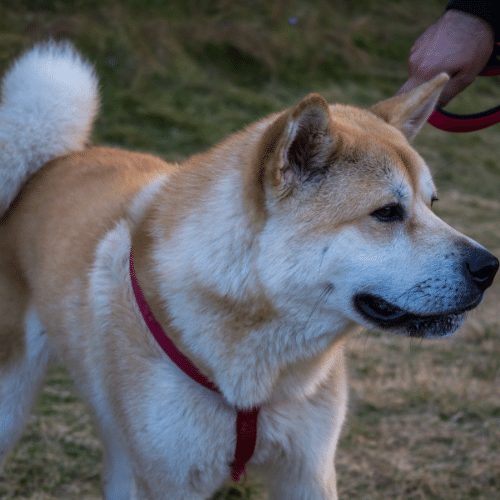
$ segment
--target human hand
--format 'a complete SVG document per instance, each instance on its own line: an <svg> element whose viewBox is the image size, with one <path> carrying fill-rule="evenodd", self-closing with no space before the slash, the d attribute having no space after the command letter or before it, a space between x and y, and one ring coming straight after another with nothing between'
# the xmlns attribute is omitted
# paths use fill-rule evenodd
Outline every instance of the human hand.
<svg viewBox="0 0 500 500"><path fill-rule="evenodd" d="M475 78L485 67L494 47L494 32L492 26L483 19L461 11L451 9L446 12L436 23L432 25L419 37L411 48L409 60L409 78L397 93L405 93L430 79L441 72L449 73L450 79L440 96L439 105L443 106L473 82Z"/></svg>

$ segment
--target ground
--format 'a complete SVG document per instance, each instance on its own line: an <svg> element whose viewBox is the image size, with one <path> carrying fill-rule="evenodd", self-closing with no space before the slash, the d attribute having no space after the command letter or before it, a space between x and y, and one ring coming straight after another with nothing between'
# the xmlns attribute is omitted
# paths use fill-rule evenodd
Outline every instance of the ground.
<svg viewBox="0 0 500 500"><path fill-rule="evenodd" d="M154 152L174 161L201 150L261 115L290 106L309 91L321 92L329 101L368 105L395 92L405 79L407 54L414 38L439 15L445 1L369 0L350 2L339 0L254 2L129 0L25 1L4 0L0 26L0 69L33 41L50 37L71 39L96 64L102 83L103 105L93 141ZM471 314L466 324L451 340L419 341L366 331L348 343L351 395L348 420L341 437L337 457L339 495L345 499L498 499L500 488L500 318L498 312L500 283L498 279L483 305ZM91 419L63 370L53 369L23 438L0 475L0 499L99 499L101 448L92 429ZM446 134L427 126L415 144L430 165L440 192L436 210L448 222L500 254L500 162L498 158L500 126L467 135ZM477 110L500 103L500 90L494 78L483 78L455 102L454 109ZM258 485L245 484L220 491L217 500L263 498Z"/></svg>

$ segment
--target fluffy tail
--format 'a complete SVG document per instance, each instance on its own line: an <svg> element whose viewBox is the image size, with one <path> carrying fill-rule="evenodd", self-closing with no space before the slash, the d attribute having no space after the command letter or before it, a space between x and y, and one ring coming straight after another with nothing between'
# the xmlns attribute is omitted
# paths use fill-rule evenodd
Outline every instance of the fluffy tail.
<svg viewBox="0 0 500 500"><path fill-rule="evenodd" d="M93 67L78 54L71 44L50 42L37 45L20 57L11 67L3 78L0 108L0 217L5 213L27 179L48 161L58 156L81 149L85 146L91 131L93 121L99 106L98 83Z"/></svg>

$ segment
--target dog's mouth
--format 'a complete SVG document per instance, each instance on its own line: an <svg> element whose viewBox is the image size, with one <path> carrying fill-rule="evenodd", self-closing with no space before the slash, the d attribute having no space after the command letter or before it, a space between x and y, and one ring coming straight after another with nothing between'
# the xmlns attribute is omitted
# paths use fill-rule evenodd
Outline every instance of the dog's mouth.
<svg viewBox="0 0 500 500"><path fill-rule="evenodd" d="M354 304L356 308L361 314L365 318L378 327L384 329L404 329L404 332L413 337L436 337L448 335L452 333L462 324L466 312L476 307L480 302L482 298L482 294L477 297L470 303L458 309L436 313L416 313L405 310L395 305L376 295L365 293L359 293L354 298Z"/></svg>

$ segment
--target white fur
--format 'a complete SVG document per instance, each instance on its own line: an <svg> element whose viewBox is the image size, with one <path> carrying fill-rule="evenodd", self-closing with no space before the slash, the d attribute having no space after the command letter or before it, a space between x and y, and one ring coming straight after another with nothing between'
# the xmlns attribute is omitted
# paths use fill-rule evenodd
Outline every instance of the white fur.
<svg viewBox="0 0 500 500"><path fill-rule="evenodd" d="M14 364L3 366L0 371L0 465L11 447L15 444L21 433L28 417L44 377L48 363L49 353L47 342L47 337L34 307L30 307L27 311L25 319L25 349L23 358Z"/></svg>
<svg viewBox="0 0 500 500"><path fill-rule="evenodd" d="M172 499L202 499L219 487L228 476L235 445L235 408L222 397L196 384L177 368L156 344L143 322L133 297L128 270L128 259L130 248L130 233L126 221L121 221L99 243L90 280L89 297L98 335L89 336L95 344L91 347L92 359L82 361L93 367L84 371L92 375L90 399L97 415L97 422L104 437L106 464L106 499L125 498L126 484L133 491L138 488L138 498L148 498L148 492L141 492L138 479L130 485L130 470L148 471L148 487ZM330 500L336 498L334 461L333 456L345 413L347 395L341 350L337 350L314 373L305 378L300 376L300 367L284 377L288 397L277 397L262 408L259 420L257 448L251 463L262 474L277 498ZM106 362L98 358L106 349L105 336L116 336L115 345L126 340L121 334L122 321L135 323L142 342L153 354L140 374L129 371L130 357L117 353L117 363L112 370L119 370L121 381L134 395L133 412L125 415L128 432L126 436L121 435L115 423L112 433L107 432L116 416L108 402L120 396L115 387L106 383ZM110 296L116 304L125 304L129 307L121 309L119 318L113 317ZM228 371L217 369L226 375L220 380L226 388L236 368L231 366ZM249 379L248 386L252 386L254 373L237 373L241 380ZM216 342L211 354L220 360L222 346ZM310 384L314 377L308 401L303 398L304 384ZM139 375L141 392L133 390Z"/></svg>
<svg viewBox="0 0 500 500"><path fill-rule="evenodd" d="M129 277L128 259L130 250L130 234L127 222L121 221L99 243L90 281L89 295L95 320L95 328L102 334L92 337L95 343L90 351L94 355L88 361L92 375L90 399L97 414L97 420L102 434L106 434L106 428L117 418L108 402L117 388L106 384L106 363L99 360L99 352L104 353L105 346L98 343L106 336L121 338L121 321L132 322L137 325L138 333L154 355L148 363L148 370L141 375L143 394L134 396L136 402L133 413L126 416L132 434L124 437L117 429L104 440L106 461L106 492L115 492L129 481L123 471L128 469L127 452L138 464L138 470L158 471L151 477L161 477L162 484L155 486L169 498L204 498L203 492L220 486L228 474L227 465L232 457L234 442L234 433L226 431L234 427L234 412L221 398L193 382L173 364L158 346L144 324L134 300ZM117 360L122 377L129 380L127 385L132 392L137 381L137 374L129 372L128 359ZM207 412L221 412L216 430L208 429L203 423L207 418ZM126 304L117 323L111 315L110 298L116 303ZM182 445L187 436L200 444L198 450L187 448ZM216 457L209 456L204 450L215 451ZM179 485L191 485L187 491ZM106 498L120 498L109 494ZM198 462L196 469L192 464Z"/></svg>
<svg viewBox="0 0 500 500"><path fill-rule="evenodd" d="M103 349L97 344L97 351L93 350L87 352L93 353L84 362L91 377L84 385L88 392L87 396L92 403L104 448L103 481L105 498L109 500L130 500L135 497L133 475L132 468L124 442L124 438L115 422L115 416L110 405L110 394L106 392L103 382L106 376L104 369L106 365ZM95 262L90 274L88 294L88 299L93 313L94 329L104 335L109 335L112 327L109 316L111 308L110 300L114 297L109 292L114 292L123 286L126 273L130 248L130 237L129 224L124 220L120 220L113 230L109 231L97 246ZM67 316L70 327L78 328L78 311L72 309ZM72 320L75 324L71 325Z"/></svg>
<svg viewBox="0 0 500 500"><path fill-rule="evenodd" d="M0 217L6 211L25 181L48 161L58 156L82 149L88 139L99 102L98 95L98 83L92 66L79 55L69 43L46 43L37 45L19 58L5 75L2 85L2 97L0 107Z"/></svg>
<svg viewBox="0 0 500 500"><path fill-rule="evenodd" d="M154 253L155 269L161 293L174 324L184 335L183 339L194 354L202 358L216 376L215 381L231 404L240 407L252 407L273 399L291 396L301 400L313 393L329 371L333 363L314 364L314 369L301 374L292 384L283 374L283 367L308 359L320 354L346 333L356 328L353 322L344 316L337 317L319 307L323 291L318 285L318 275L322 244L318 237L304 261L311 261L308 267L290 264L290 244L294 233L301 232L299 227L286 227L287 234L282 237L283 225L277 220L264 229L257 240L253 235L253 231L245 226L246 216L242 199L232 194L241 191L241 176L237 172L227 175L212 187L212 191L193 214L185 218L175 237L166 242L160 239ZM195 290L200 283L215 293L244 301L261 289L283 313L274 321L253 329L237 345L238 355L228 362L226 355L230 339L216 332L224 331L223 318L215 311L205 310ZM204 321L199 321L199 309L204 309ZM271 253L275 258L269 261Z"/></svg>

